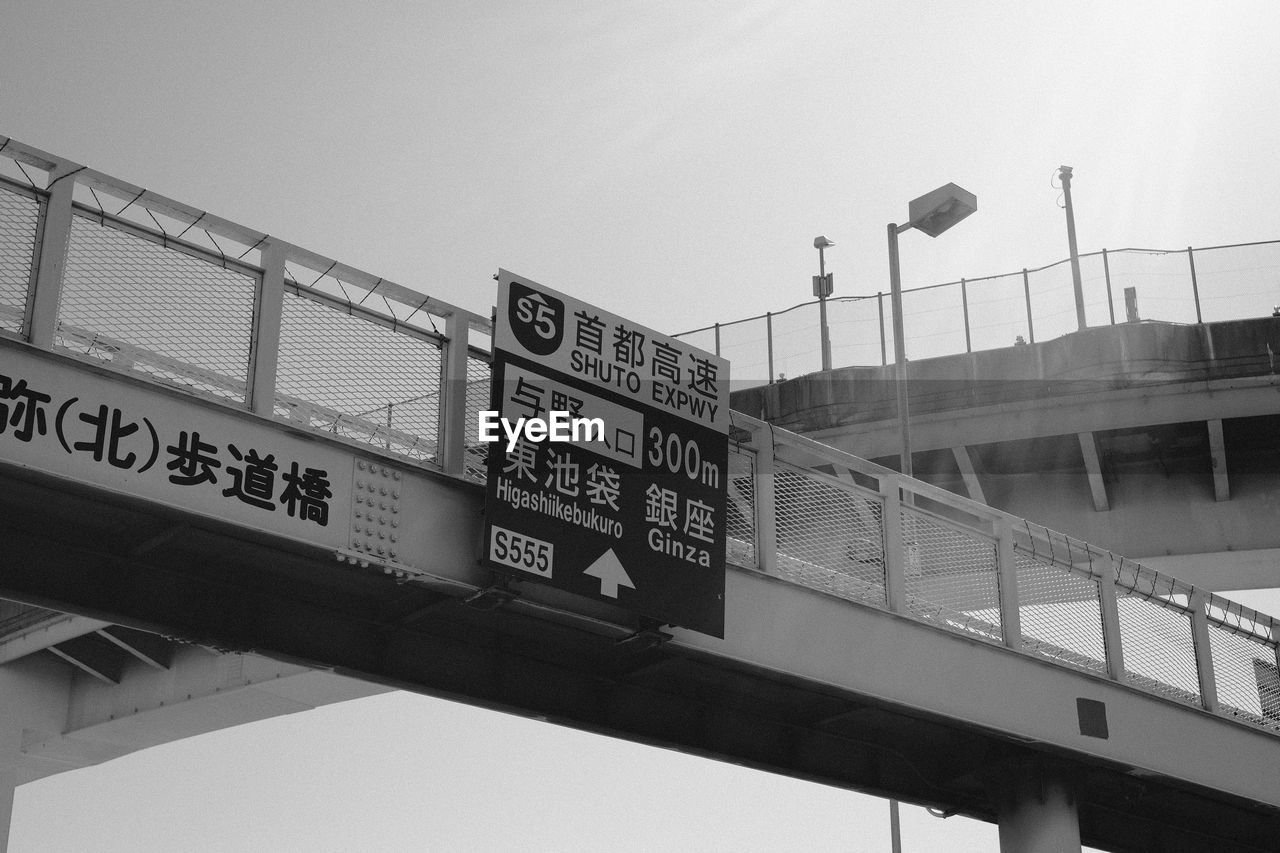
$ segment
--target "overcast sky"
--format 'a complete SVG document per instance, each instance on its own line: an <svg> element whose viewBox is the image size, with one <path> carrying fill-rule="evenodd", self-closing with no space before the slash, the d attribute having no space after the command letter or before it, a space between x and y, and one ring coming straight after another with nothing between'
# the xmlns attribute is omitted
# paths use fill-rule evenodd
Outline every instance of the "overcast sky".
<svg viewBox="0 0 1280 853"><path fill-rule="evenodd" d="M219 2L76 2L7 0L0 28L0 132L475 311L488 312L500 266L655 328L673 332L787 307L808 298L818 233L837 241L826 257L840 296L886 291L885 223L905 219L908 200L950 180L977 194L979 212L940 238L903 235L903 274L907 287L1006 272L1065 258L1066 236L1054 171L1071 164L1081 251L1132 246L1172 249L1280 238L1276 212L1280 6L1272 2L757 2ZM393 695L212 735L28 786L19 792L12 850L279 850L732 849L887 850L884 802L415 697ZM995 850L995 828L933 819L914 809L907 817L906 850Z"/></svg>

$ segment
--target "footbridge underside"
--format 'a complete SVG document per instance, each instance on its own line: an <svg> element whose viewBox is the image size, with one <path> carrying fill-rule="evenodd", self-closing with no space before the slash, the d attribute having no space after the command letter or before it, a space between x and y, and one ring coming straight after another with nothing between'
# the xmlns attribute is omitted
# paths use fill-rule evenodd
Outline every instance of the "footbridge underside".
<svg viewBox="0 0 1280 853"><path fill-rule="evenodd" d="M881 475L899 500L914 487L893 473L800 440L759 444L771 431L759 422L737 452L750 454L747 478L737 477L734 499L781 507L731 550L724 640L645 623L625 610L497 576L475 563L483 513L479 485L243 412L219 411L180 392L0 340L5 374L57 377L70 397L79 375L105 399L126 400L132 413L200 410L209 435L226 419L260 446L299 443L324 458L335 483L350 477L328 509L343 526L365 508L366 483L391 485L403 537L395 560L278 532L145 496L147 490L106 470L98 484L21 460L12 440L0 468L0 534L6 544L0 596L121 626L123 638L144 632L222 650L256 652L286 662L554 721L571 726L995 820L1006 780L1033 775L1072 781L1084 843L1108 849L1272 849L1280 827L1280 785L1272 772L1280 753L1272 705L1231 718L1204 679L1153 693L1133 677L1137 657L1114 678L1104 652L1098 672L1063 648L1028 650L1035 593L1024 582L1021 628L1009 610L971 591L931 609L921 604L961 576L889 548L881 553L883 603L868 601L866 578L813 552L797 558L797 543L814 537L784 525L786 499L803 481L850 495L875 494L857 482ZM963 498L928 515L940 528L957 533ZM893 572L902 570L912 595L898 599ZM948 499L920 483L916 502Z"/></svg>

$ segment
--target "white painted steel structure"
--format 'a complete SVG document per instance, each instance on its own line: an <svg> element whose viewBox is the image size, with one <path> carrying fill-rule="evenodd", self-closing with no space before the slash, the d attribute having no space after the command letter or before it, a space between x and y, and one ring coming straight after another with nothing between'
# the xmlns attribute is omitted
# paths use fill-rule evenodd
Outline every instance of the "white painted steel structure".
<svg viewBox="0 0 1280 853"><path fill-rule="evenodd" d="M0 404L14 419L0 438L0 463L54 479L80 479L121 498L152 500L212 520L235 501L210 494L191 498L143 475L40 441L16 441L20 381L51 393L50 410L101 387L103 399L129 399L130 413L178 430L183 420L297 457L322 454L334 488L329 510L340 523L322 532L295 519L236 517L245 527L327 549L346 569L370 568L460 596L481 591L489 582L470 560L484 447L475 440L476 412L488 404L485 318L1 136L0 155L21 165L30 182L0 181ZM1280 783L1270 771L1280 756L1280 627L1269 617L1074 539L735 412L731 459L726 639L673 629L672 646L860 694L1158 776L1280 809ZM522 606L623 637L627 620L616 611L534 590ZM406 514L427 518L417 533L374 519L373 498L365 505L365 486L392 488ZM1081 697L1107 704L1112 737L1085 736L1075 715ZM1182 751L1162 748L1167 732L1178 732ZM828 652L857 649L856 660Z"/></svg>

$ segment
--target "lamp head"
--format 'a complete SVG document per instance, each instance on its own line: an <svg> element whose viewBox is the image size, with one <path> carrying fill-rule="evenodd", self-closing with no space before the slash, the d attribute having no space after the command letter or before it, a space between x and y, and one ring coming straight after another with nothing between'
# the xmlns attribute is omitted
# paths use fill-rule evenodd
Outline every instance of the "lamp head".
<svg viewBox="0 0 1280 853"><path fill-rule="evenodd" d="M819 236L814 238L813 244L815 248L822 249L835 245L835 243L824 236Z"/></svg>
<svg viewBox="0 0 1280 853"><path fill-rule="evenodd" d="M913 227L934 238L954 225L967 216L976 211L976 196L953 183L949 183L910 202L908 227Z"/></svg>

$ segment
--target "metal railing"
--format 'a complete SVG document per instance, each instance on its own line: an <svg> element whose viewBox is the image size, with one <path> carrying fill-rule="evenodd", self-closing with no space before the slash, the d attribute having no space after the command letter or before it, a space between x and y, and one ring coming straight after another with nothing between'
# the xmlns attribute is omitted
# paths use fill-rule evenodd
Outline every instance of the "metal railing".
<svg viewBox="0 0 1280 853"><path fill-rule="evenodd" d="M1105 550L736 412L732 413L736 442L731 453L729 552L735 562L800 585L912 619L1280 733L1280 626L1270 617Z"/></svg>
<svg viewBox="0 0 1280 853"><path fill-rule="evenodd" d="M483 480L486 447L476 440L477 411L489 405L488 319L1 137L0 163L20 164L18 181L0 174L0 334L359 446L472 480ZM727 515L728 559L739 567L877 609L1280 733L1279 629L1271 618L1085 543L734 412Z"/></svg>
<svg viewBox="0 0 1280 853"><path fill-rule="evenodd" d="M1139 319L1191 323L1262 316L1280 304L1280 240L1173 250L1129 248L1080 255L1082 286L1089 325L1124 323L1129 315L1125 290L1133 288L1132 304ZM1049 339L1078 330L1069 258L1034 269L903 290L905 350L912 360L997 348ZM821 370L819 302L811 301L778 311L683 332L675 336L727 358L734 365L735 387L750 387ZM895 361L891 309L887 292L873 295L828 298L827 308L833 367L886 365Z"/></svg>
<svg viewBox="0 0 1280 853"><path fill-rule="evenodd" d="M187 391L461 474L467 470L466 435L476 431L475 411L487 398L487 318L15 141L0 136L0 330L46 348L122 369Z"/></svg>

